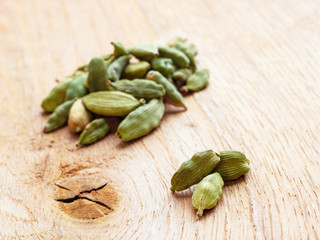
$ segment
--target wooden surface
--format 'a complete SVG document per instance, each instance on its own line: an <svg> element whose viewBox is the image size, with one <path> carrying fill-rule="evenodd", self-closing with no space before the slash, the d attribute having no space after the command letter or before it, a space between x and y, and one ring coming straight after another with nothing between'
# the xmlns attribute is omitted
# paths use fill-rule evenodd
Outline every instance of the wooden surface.
<svg viewBox="0 0 320 240"><path fill-rule="evenodd" d="M320 124L320 1L281 1L277 0L175 1L82 1L0 0L0 99L0 239L320 239L319 169ZM127 144L121 142L114 134L119 120L108 120L113 130L105 139L89 147L78 149L74 145L77 137L66 128L45 135L42 130L47 117L40 108L41 101L55 84L54 79L70 74L78 65L88 62L91 58L111 51L110 41L120 41L129 46L139 43L167 39L179 35L186 36L199 47L198 62L211 70L210 87L185 99L189 111L177 113L175 108L169 107L160 127L143 139ZM225 184L222 199L214 209L205 213L202 219L197 218L191 204L192 189L180 194L171 194L169 189L171 176L181 163L191 157L194 152L210 148L217 151L232 148L243 151L251 161L251 170L244 178ZM68 203L56 200L67 196L64 188L72 188L72 194L80 199Z"/></svg>

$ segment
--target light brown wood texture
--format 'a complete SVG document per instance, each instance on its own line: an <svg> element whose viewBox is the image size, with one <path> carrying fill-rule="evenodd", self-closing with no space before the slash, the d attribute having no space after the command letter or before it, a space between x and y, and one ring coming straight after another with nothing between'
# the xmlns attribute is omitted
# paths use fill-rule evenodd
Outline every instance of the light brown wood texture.
<svg viewBox="0 0 320 240"><path fill-rule="evenodd" d="M0 5L0 170L0 239L320 239L319 171L320 123L320 2L315 0L288 1L280 0L170 1L125 0L117 1L83 1L1 0ZM78 137L65 128L49 134L42 133L44 123L48 117L40 107L41 101L55 84L54 78L60 79L69 74L78 66L88 62L91 58L112 51L111 41L120 41L126 46L169 39L178 35L187 36L199 49L198 63L210 69L210 87L185 98L188 111L184 112L169 106L160 127L144 138L130 143L124 143L114 135L119 120L107 119L113 130L106 138L91 146L77 149L75 143ZM192 188L180 194L172 194L169 189L171 176L182 162L190 158L195 152L207 149L222 150L231 148L243 151L251 161L251 169L247 175L234 182L226 182L221 200L216 207L199 219L191 205ZM55 201L70 196L80 198L73 202ZM72 194L65 189L71 186Z"/></svg>

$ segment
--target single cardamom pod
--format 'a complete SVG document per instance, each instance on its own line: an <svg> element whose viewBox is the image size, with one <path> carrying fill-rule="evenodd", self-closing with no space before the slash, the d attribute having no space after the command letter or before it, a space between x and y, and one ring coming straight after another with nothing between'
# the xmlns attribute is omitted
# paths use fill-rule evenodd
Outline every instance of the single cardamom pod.
<svg viewBox="0 0 320 240"><path fill-rule="evenodd" d="M106 81L107 83L108 77L107 72L107 68L103 58L92 58L89 64L89 72L87 80L87 86L90 92L94 92L107 90Z"/></svg>
<svg viewBox="0 0 320 240"><path fill-rule="evenodd" d="M175 45L180 44L185 44L185 48L186 47L191 50L193 55L196 56L198 53L198 51L196 47L193 43L188 43L186 38L178 37L176 37L172 39L168 42L168 46L173 47L175 47Z"/></svg>
<svg viewBox="0 0 320 240"><path fill-rule="evenodd" d="M107 69L107 73L108 79L112 81L116 81L120 79L122 73L127 65L128 65L129 61L129 56L125 55L123 55L113 60L110 64Z"/></svg>
<svg viewBox="0 0 320 240"><path fill-rule="evenodd" d="M129 53L136 57L136 58L140 60L151 61L156 57L160 56L159 55L157 46L153 44L140 44L142 45L137 45L129 49L128 48Z"/></svg>
<svg viewBox="0 0 320 240"><path fill-rule="evenodd" d="M88 76L88 73L81 72L81 75L77 76L76 78L72 80L69 87L66 92L66 100L71 100L75 98L80 98L84 96L88 93L88 90L86 86L85 87L85 82Z"/></svg>
<svg viewBox="0 0 320 240"><path fill-rule="evenodd" d="M70 109L73 104L75 100L69 100L65 102L58 106L50 116L47 121L44 128L44 132L46 133L51 132L63 126L67 123L68 118Z"/></svg>
<svg viewBox="0 0 320 240"><path fill-rule="evenodd" d="M175 48L164 46L159 46L159 56L162 57L167 58L171 58L176 66L180 68L184 68L189 66L190 62L189 58L181 51Z"/></svg>
<svg viewBox="0 0 320 240"><path fill-rule="evenodd" d="M124 79L136 79L144 77L147 72L150 68L150 63L149 63L146 61L141 61L137 63L131 63L127 65L123 72L122 77Z"/></svg>
<svg viewBox="0 0 320 240"><path fill-rule="evenodd" d="M122 43L118 42L111 42L112 46L113 44L114 50L113 55L116 59L117 58L124 55L128 55L128 51L126 49L123 45Z"/></svg>
<svg viewBox="0 0 320 240"><path fill-rule="evenodd" d="M160 57L152 60L151 67L152 69L160 72L163 76L167 77L171 74L172 74L175 69L175 67L171 58L160 58Z"/></svg>
<svg viewBox="0 0 320 240"><path fill-rule="evenodd" d="M73 104L70 110L68 121L68 125L71 131L72 132L77 133L83 130L88 123L92 120L92 115L84 106L82 102L82 99L77 99Z"/></svg>
<svg viewBox="0 0 320 240"><path fill-rule="evenodd" d="M165 98L167 102L176 106L182 107L186 109L188 109L187 108L184 103L183 97L181 94L172 83L167 80L161 73L151 70L153 71L149 71L146 77L147 79L152 80L159 84L160 84L164 87L166 92L165 97Z"/></svg>
<svg viewBox="0 0 320 240"><path fill-rule="evenodd" d="M95 92L89 94L82 98L83 103L88 110L94 113L106 116L124 116L126 115L145 102L143 99L139 101L131 95L118 91L101 91L99 92Z"/></svg>
<svg viewBox="0 0 320 240"><path fill-rule="evenodd" d="M128 115L120 124L117 131L117 135L120 136L123 141L128 141L139 138L146 135L151 132L154 128L158 127L162 118L164 114L165 108L162 98L158 99L154 98L148 103L140 107L128 114Z"/></svg>
<svg viewBox="0 0 320 240"><path fill-rule="evenodd" d="M192 204L194 208L198 210L197 213L200 216L204 215L203 214L203 210L213 208L217 204L220 199L222 195L222 189L224 185L223 179L221 177L219 173L213 173L203 178L200 182L196 187L193 193L192 198Z"/></svg>
<svg viewBox="0 0 320 240"><path fill-rule="evenodd" d="M138 79L134 80L122 80L115 82L110 82L112 81L107 82L107 86L108 84L116 90L124 92L132 95L135 97L140 98L144 98L148 99L153 98L158 98L164 96L165 92L165 90L163 86L152 81L147 80L143 79Z"/></svg>
<svg viewBox="0 0 320 240"><path fill-rule="evenodd" d="M106 121L105 119L101 118L100 119L96 119L86 125L85 129L84 129L79 138L79 141L75 144L78 146L90 144L95 142L101 139L107 134L109 130L109 126Z"/></svg>
<svg viewBox="0 0 320 240"><path fill-rule="evenodd" d="M205 150L207 151L198 152L194 154L190 160L183 162L179 169L175 173L172 177L171 182L171 191L180 191L184 190L201 181L203 177L207 176L217 166L220 161L219 155L211 150Z"/></svg>
<svg viewBox="0 0 320 240"><path fill-rule="evenodd" d="M192 74L192 70L187 68L183 68L178 70L173 73L172 78L176 81L186 82L191 75Z"/></svg>
<svg viewBox="0 0 320 240"><path fill-rule="evenodd" d="M195 53L194 49L192 49L192 47L185 42L178 41L172 45L172 47L177 49L181 51L189 58L190 62L190 67L194 69L196 68Z"/></svg>
<svg viewBox="0 0 320 240"><path fill-rule="evenodd" d="M194 91L198 91L202 89L208 85L209 79L209 72L207 69L201 68L202 69L197 69L188 79L186 85L181 88L180 91L185 92Z"/></svg>
<svg viewBox="0 0 320 240"><path fill-rule="evenodd" d="M70 85L71 81L73 80L73 76L68 76L70 77L66 77L64 80L59 81L56 85L50 92L47 97L44 98L41 104L41 107L47 112L53 112L58 106L64 102L66 98L66 94L67 90Z"/></svg>
<svg viewBox="0 0 320 240"><path fill-rule="evenodd" d="M249 171L250 167L249 166L249 161L243 153L239 151L231 150L227 150L225 151L221 151L220 154L220 162L217 166L213 171L215 172L219 172L224 181L233 180L234 180L245 174Z"/></svg>

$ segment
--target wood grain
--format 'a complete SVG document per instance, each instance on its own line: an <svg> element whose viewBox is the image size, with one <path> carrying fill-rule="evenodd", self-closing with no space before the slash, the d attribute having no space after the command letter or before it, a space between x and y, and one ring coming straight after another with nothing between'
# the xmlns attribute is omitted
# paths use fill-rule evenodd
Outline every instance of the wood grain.
<svg viewBox="0 0 320 240"><path fill-rule="evenodd" d="M319 171L320 127L320 2L315 0L279 0L173 1L120 0L110 1L81 1L1 0L0 5L0 98L0 239L320 239ZM114 134L119 119L109 121L114 131L103 140L89 147L75 149L76 136L65 128L50 134L42 134L43 126L48 116L42 113L40 102L54 85L54 79L70 74L78 65L88 62L91 58L111 51L110 41L121 41L127 46L142 42L151 42L176 36L186 36L199 47L198 61L201 65L210 69L211 81L207 89L186 98L187 112L179 112L169 106L160 127L150 135L128 144L122 143ZM218 151L231 148L244 151L251 161L251 171L243 178L225 185L221 202L212 210L207 212L201 220L197 218L191 204L192 189L179 194L171 194L169 189L171 176L181 163L191 157L193 153L208 148ZM96 219L80 219L69 215L61 209L61 203L55 200L56 182L74 177L82 179L104 178L117 193L118 201L113 210Z"/></svg>

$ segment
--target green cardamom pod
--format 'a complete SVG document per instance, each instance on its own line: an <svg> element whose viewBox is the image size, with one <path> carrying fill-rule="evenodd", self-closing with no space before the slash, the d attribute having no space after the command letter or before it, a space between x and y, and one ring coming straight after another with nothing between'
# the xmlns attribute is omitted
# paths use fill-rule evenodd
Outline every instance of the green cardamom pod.
<svg viewBox="0 0 320 240"><path fill-rule="evenodd" d="M86 64L84 65L83 65L77 68L75 72L79 71L86 72L88 71L89 65L90 64ZM104 54L106 55L102 55L101 58L103 58L105 62L113 58L113 54Z"/></svg>
<svg viewBox="0 0 320 240"><path fill-rule="evenodd" d="M75 98L80 98L87 94L88 92L88 90L86 86L85 87L85 82L88 76L88 73L83 73L82 71L82 74L78 76L71 82L69 87L66 92L66 100L71 100Z"/></svg>
<svg viewBox="0 0 320 240"><path fill-rule="evenodd" d="M213 169L217 166L220 161L219 155L211 150L205 150L207 151L198 152L194 154L190 160L183 162L179 169L173 174L171 181L171 191L181 191L186 189L199 182L206 176L211 173Z"/></svg>
<svg viewBox="0 0 320 240"><path fill-rule="evenodd" d="M59 81L56 85L50 92L47 97L44 98L41 104L41 107L47 112L52 112L61 104L66 100L66 94L68 87L69 89L70 84L73 79L73 76L68 76L63 80Z"/></svg>
<svg viewBox="0 0 320 240"><path fill-rule="evenodd" d="M197 213L200 216L204 215L203 214L203 210L213 208L217 204L220 199L222 195L222 189L224 185L223 179L221 177L219 173L213 173L203 178L200 182L196 187L193 193L192 198L192 204L194 208L198 210Z"/></svg>
<svg viewBox="0 0 320 240"><path fill-rule="evenodd" d="M114 88L114 90L121 91L132 95L135 97L140 98L144 98L148 99L153 98L158 98L164 96L165 92L165 90L163 86L155 82L143 79L137 79L135 80L122 80L115 82L107 82L110 86Z"/></svg>
<svg viewBox="0 0 320 240"><path fill-rule="evenodd" d="M196 56L198 53L198 51L196 47L193 43L189 43L188 44L187 39L180 37L176 37L172 39L168 42L168 46L173 47L175 47L175 45L183 44L186 46L183 46L191 50L193 55Z"/></svg>
<svg viewBox="0 0 320 240"><path fill-rule="evenodd" d="M109 130L109 126L106 121L105 119L101 118L100 119L96 119L91 122L87 124L85 128L81 134L77 143L75 144L78 146L90 144L95 142L101 139L107 134Z"/></svg>
<svg viewBox="0 0 320 240"><path fill-rule="evenodd" d="M147 79L152 80L159 84L160 84L164 87L166 92L165 97L165 98L167 102L176 106L182 107L186 109L187 109L184 103L183 97L173 84L160 73L152 70L153 71L149 71L146 77Z"/></svg>
<svg viewBox="0 0 320 240"><path fill-rule="evenodd" d="M137 59L142 60L149 61L149 62L156 57L160 56L159 55L157 46L153 44L140 44L142 45L137 45L129 49L128 48L129 53L136 57Z"/></svg>
<svg viewBox="0 0 320 240"><path fill-rule="evenodd" d="M77 99L73 104L70 110L69 115L68 121L68 125L71 131L72 132L77 133L83 130L88 123L92 120L92 115L84 106L82 102L82 99Z"/></svg>
<svg viewBox="0 0 320 240"><path fill-rule="evenodd" d="M187 68L183 68L178 70L173 73L172 78L176 81L187 82L188 78L191 76L192 72L192 70Z"/></svg>
<svg viewBox="0 0 320 240"><path fill-rule="evenodd" d="M172 45L172 47L177 49L181 51L189 58L190 62L190 68L191 66L194 70L196 68L195 53L195 52L191 47L191 46L184 42L178 41Z"/></svg>
<svg viewBox="0 0 320 240"><path fill-rule="evenodd" d="M58 106L50 116L45 125L44 130L45 133L51 132L63 126L67 123L69 114L69 112L75 100L69 100L65 102Z"/></svg>
<svg viewBox="0 0 320 240"><path fill-rule="evenodd" d="M88 110L94 113L106 116L124 116L126 115L145 102L143 99L139 101L131 95L118 91L101 91L99 92L95 92L89 94L82 98L83 103Z"/></svg>
<svg viewBox="0 0 320 240"><path fill-rule="evenodd" d="M212 171L217 172L219 172L224 181L233 180L234 180L240 177L248 172L250 168L249 165L249 161L243 153L239 151L233 150L228 150L224 151L220 151L220 158L221 160L217 167Z"/></svg>
<svg viewBox="0 0 320 240"><path fill-rule="evenodd" d="M147 72L150 68L150 63L149 63L146 61L141 61L137 63L132 63L128 64L126 68L124 70L122 76L123 79L135 79L144 77Z"/></svg>
<svg viewBox="0 0 320 240"><path fill-rule="evenodd" d="M128 51L126 49L123 45L122 43L118 42L111 42L112 46L113 44L114 50L113 55L116 59L117 58L124 55L128 55Z"/></svg>
<svg viewBox="0 0 320 240"><path fill-rule="evenodd" d="M180 68L184 68L189 66L190 62L189 58L181 51L175 48L163 46L159 46L159 51L160 57L169 58L171 58L176 66Z"/></svg>
<svg viewBox="0 0 320 240"><path fill-rule="evenodd" d="M128 115L120 124L117 131L117 135L120 136L123 141L128 141L139 138L146 135L151 132L154 128L158 127L163 116L164 115L165 107L162 99L152 99L150 102L140 107L128 114Z"/></svg>
<svg viewBox="0 0 320 240"><path fill-rule="evenodd" d="M109 66L108 65L107 72L108 73L107 75L109 80L114 81L116 81L120 79L121 77L121 75L127 65L128 65L129 61L129 56L125 55L123 55L113 60Z"/></svg>
<svg viewBox="0 0 320 240"><path fill-rule="evenodd" d="M160 57L152 60L151 67L152 69L157 71L159 72L166 77L167 77L172 74L175 69L174 63L173 62L171 58L160 58Z"/></svg>
<svg viewBox="0 0 320 240"><path fill-rule="evenodd" d="M94 92L107 90L106 81L107 83L108 77L107 72L107 68L103 58L94 58L90 61L89 66L89 72L87 80L87 86L90 92Z"/></svg>
<svg viewBox="0 0 320 240"><path fill-rule="evenodd" d="M204 88L208 85L209 79L209 72L207 69L201 68L202 69L197 69L188 79L186 85L181 88L180 91L185 92L194 91L198 91Z"/></svg>

